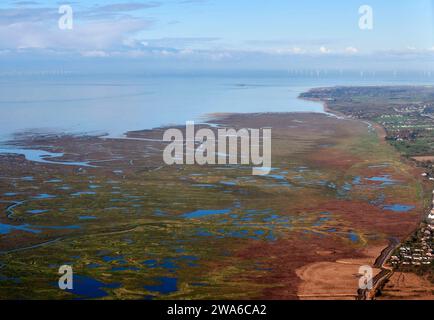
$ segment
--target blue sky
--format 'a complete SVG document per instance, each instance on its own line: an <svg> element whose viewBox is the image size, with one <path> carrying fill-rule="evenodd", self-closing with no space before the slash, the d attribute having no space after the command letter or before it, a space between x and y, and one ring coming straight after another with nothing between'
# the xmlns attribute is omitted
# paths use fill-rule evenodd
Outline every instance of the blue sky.
<svg viewBox="0 0 434 320"><path fill-rule="evenodd" d="M74 61L97 60L103 61L125 59L146 66L168 68L181 65L186 68L231 68L235 66L247 68L306 68L310 67L383 69L398 68L431 69L434 65L434 32L432 0L368 0L364 1L350 0L171 0L142 1L138 0L76 0L63 2L46 0L13 1L5 0L0 5L0 59L18 62L36 57L40 60L53 61L72 57ZM59 30L57 23L60 16L57 11L61 3L70 5L74 12L74 30ZM374 26L372 30L359 30L359 6L368 4L373 8Z"/></svg>

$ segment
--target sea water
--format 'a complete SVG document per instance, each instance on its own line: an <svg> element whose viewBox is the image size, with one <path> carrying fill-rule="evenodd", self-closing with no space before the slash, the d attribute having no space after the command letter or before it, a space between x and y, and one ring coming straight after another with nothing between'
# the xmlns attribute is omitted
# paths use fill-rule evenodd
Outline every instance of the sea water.
<svg viewBox="0 0 434 320"><path fill-rule="evenodd" d="M283 71L276 72L217 74L208 73L181 75L85 75L29 76L0 76L0 141L11 139L12 135L25 132L36 133L103 134L118 137L128 131L146 129L167 125L182 124L189 120L201 122L209 114L215 113L238 112L242 113L257 112L324 112L320 103L297 99L299 94L315 87L342 85L428 84L433 81L429 77L417 78L406 75L400 76L390 74L360 77L356 74L337 74L325 76L296 75Z"/></svg>

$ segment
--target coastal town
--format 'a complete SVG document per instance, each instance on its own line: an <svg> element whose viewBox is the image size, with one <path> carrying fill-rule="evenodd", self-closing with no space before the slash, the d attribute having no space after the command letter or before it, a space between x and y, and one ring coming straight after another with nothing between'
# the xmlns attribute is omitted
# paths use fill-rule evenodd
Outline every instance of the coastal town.
<svg viewBox="0 0 434 320"><path fill-rule="evenodd" d="M384 128L386 140L398 150L403 156L413 158L429 170L429 166L434 160L434 107L432 102L434 98L432 91L429 87L380 87L376 88L362 87L353 87L319 88L300 96L310 100L319 100L325 102L329 109L342 114L350 118L364 120L379 124ZM394 99L388 99L391 95Z"/></svg>
<svg viewBox="0 0 434 320"><path fill-rule="evenodd" d="M421 227L406 241L394 252L390 259L390 264L396 269L402 271L415 271L418 273L415 269L422 268L429 268L432 264L434 253L433 247L434 243L434 199L433 201L430 210L425 220L421 223ZM434 190L433 192L433 198L434 196Z"/></svg>

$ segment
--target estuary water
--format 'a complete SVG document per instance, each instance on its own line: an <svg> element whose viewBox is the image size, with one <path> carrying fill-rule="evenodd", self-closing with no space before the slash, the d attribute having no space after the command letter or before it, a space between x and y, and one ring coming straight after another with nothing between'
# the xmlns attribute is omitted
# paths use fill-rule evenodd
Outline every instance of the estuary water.
<svg viewBox="0 0 434 320"><path fill-rule="evenodd" d="M41 133L102 134L118 137L130 130L138 130L173 124L182 124L189 120L202 121L207 114L230 112L323 112L322 104L298 99L299 94L313 87L343 85L429 84L434 80L429 77L389 74L380 75L338 74L325 75L308 73L298 75L287 72L274 73L222 75L203 74L199 75L154 76L144 75L96 75L4 76L0 76L0 141L10 140L14 134L25 132Z"/></svg>

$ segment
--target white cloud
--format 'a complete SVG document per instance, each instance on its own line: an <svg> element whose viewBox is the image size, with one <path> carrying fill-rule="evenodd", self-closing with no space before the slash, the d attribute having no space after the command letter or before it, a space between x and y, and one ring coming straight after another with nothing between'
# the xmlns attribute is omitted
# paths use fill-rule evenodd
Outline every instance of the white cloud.
<svg viewBox="0 0 434 320"><path fill-rule="evenodd" d="M134 11L144 9L159 7L162 4L158 2L150 2L142 3L134 2L131 2L127 3L118 3L112 4L96 7L96 10L100 11L111 12L117 12L115 13L121 12Z"/></svg>
<svg viewBox="0 0 434 320"><path fill-rule="evenodd" d="M129 43L129 39L136 33L146 29L151 23L147 21L127 17L123 19L74 23L74 30L61 30L56 27L50 26L45 23L39 22L27 22L11 24L0 28L0 49L35 48L40 48L62 50L82 51L99 50L114 48L125 43Z"/></svg>
<svg viewBox="0 0 434 320"><path fill-rule="evenodd" d="M101 50L95 50L91 51L85 51L81 52L81 55L84 57L108 57L109 55L110 54L106 52Z"/></svg>
<svg viewBox="0 0 434 320"><path fill-rule="evenodd" d="M292 53L297 54L301 54L305 52L305 50L302 50L304 49L298 47L294 47L293 49L292 47Z"/></svg>
<svg viewBox="0 0 434 320"><path fill-rule="evenodd" d="M323 54L327 54L331 53L331 50L324 46L321 46L319 50L321 51L319 52Z"/></svg>
<svg viewBox="0 0 434 320"><path fill-rule="evenodd" d="M346 48L345 51L347 53L351 54L355 54L359 52L359 50L357 48L350 46Z"/></svg>
<svg viewBox="0 0 434 320"><path fill-rule="evenodd" d="M79 6L80 10L74 10L74 28L70 30L59 30L58 25L59 14L57 7L18 7L0 8L0 50L5 49L13 50L22 49L52 49L58 51L63 51L91 53L101 50L118 50L124 47L135 47L135 35L149 28L152 24L151 20L135 17L129 14L135 11L158 7L160 2L146 2L138 2L116 3L104 6L94 6L86 8Z"/></svg>
<svg viewBox="0 0 434 320"><path fill-rule="evenodd" d="M277 54L283 55L288 54L303 54L307 52L303 49L299 47L291 47L293 48L275 49L270 52Z"/></svg>

